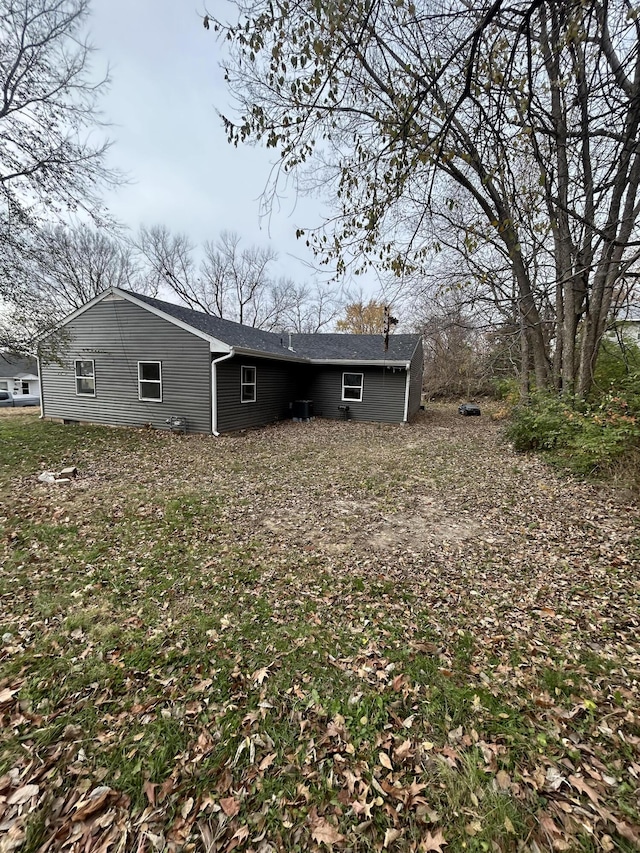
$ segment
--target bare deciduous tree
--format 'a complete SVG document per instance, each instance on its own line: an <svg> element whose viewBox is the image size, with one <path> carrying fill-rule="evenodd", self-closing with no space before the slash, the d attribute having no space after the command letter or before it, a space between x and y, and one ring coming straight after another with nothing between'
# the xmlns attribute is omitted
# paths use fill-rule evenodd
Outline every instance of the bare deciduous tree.
<svg viewBox="0 0 640 853"><path fill-rule="evenodd" d="M81 306L109 287L113 286L154 294L156 288L151 283L139 275L139 268L134 259L132 249L124 242L84 223L68 226L43 227L34 237L23 258L24 272L44 303L49 303L56 315L65 314Z"/></svg>
<svg viewBox="0 0 640 853"><path fill-rule="evenodd" d="M194 261L195 248L184 235L174 235L164 225L141 229L138 246L150 269L153 281L167 285L189 307L216 316L266 330L317 331L335 320L339 303L329 290L296 284L289 278L272 276L272 267L278 258L273 250L253 246L243 247L239 235L224 231L217 241L205 243L201 263Z"/></svg>
<svg viewBox="0 0 640 853"><path fill-rule="evenodd" d="M91 46L82 38L89 10L89 0L0 0L0 138L0 194L3 203L0 212L0 295L15 313L27 320L33 296L29 283L15 275L15 255L29 250L34 231L58 212L81 209L96 215L100 208L99 193L103 187L119 182L119 175L105 165L106 142L95 142L89 133L99 122L97 102L106 80L94 80L90 68ZM17 337L27 338L26 328Z"/></svg>

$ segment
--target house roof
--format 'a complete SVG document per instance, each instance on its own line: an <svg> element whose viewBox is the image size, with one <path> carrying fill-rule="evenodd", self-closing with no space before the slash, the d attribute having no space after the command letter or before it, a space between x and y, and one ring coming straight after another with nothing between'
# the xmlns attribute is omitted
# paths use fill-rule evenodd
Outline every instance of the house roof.
<svg viewBox="0 0 640 853"><path fill-rule="evenodd" d="M127 291L121 291L140 301L211 337L223 342L236 350L308 361L337 362L407 362L411 360L420 339L420 334L393 334L389 336L388 351L384 350L382 335L366 335L337 333L291 334L292 351L288 349L290 335L265 331L210 315L158 299Z"/></svg>
<svg viewBox="0 0 640 853"><path fill-rule="evenodd" d="M385 352L382 335L373 335L334 333L318 333L316 334L293 334L292 339L294 351L298 352L313 361L410 361L421 336L413 334L393 334L389 336L388 348Z"/></svg>
<svg viewBox="0 0 640 853"><path fill-rule="evenodd" d="M7 352L0 353L0 378L6 378L21 379L29 376L38 377L37 363L35 358L18 356Z"/></svg>

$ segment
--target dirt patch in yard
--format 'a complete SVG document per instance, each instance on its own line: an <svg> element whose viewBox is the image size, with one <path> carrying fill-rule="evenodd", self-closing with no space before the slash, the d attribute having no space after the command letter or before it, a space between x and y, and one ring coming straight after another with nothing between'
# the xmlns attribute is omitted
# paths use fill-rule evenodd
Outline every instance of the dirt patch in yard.
<svg viewBox="0 0 640 853"><path fill-rule="evenodd" d="M388 511L384 513L373 501L337 500L326 507L321 521L301 523L304 510L291 517L276 516L261 519L262 526L276 535L284 536L302 546L309 545L327 550L334 553L342 553L352 550L394 551L399 550L417 553L427 552L434 547L443 543L460 544L481 534L484 528L475 520L448 516L445 507L434 499L417 498L417 512L405 513Z"/></svg>

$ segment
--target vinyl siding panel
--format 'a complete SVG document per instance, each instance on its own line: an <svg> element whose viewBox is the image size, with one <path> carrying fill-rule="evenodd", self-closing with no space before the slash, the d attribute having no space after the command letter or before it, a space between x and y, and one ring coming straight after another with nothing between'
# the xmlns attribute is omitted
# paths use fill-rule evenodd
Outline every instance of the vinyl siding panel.
<svg viewBox="0 0 640 853"><path fill-rule="evenodd" d="M217 432L223 432L265 425L291 416L290 403L299 398L303 388L301 365L278 360L238 356L222 362L216 366L217 382ZM241 402L241 366L251 366L256 368L256 402Z"/></svg>
<svg viewBox="0 0 640 853"><path fill-rule="evenodd" d="M420 407L422 394L422 388L424 361L424 357L422 341L421 339L412 357L410 365L410 383L409 394L408 417L410 418L417 413Z"/></svg>
<svg viewBox="0 0 640 853"><path fill-rule="evenodd" d="M149 423L160 429L168 428L165 420L171 416L186 416L188 432L210 433L211 429L211 409L210 350L207 342L123 299L106 298L64 326L70 340L63 355L63 364L42 363L42 383L45 417L136 427ZM162 365L162 402L147 402L138 400L138 361L160 361ZM75 359L95 361L95 397L77 396L75 384Z"/></svg>
<svg viewBox="0 0 640 853"><path fill-rule="evenodd" d="M406 370L396 368L395 372L388 368L353 365L349 368L329 366L311 369L309 389L305 396L313 400L315 415L336 419L343 417L338 406L349 405L351 418L356 420L398 423L403 421L406 389ZM342 400L342 372L363 373L363 398L361 402Z"/></svg>

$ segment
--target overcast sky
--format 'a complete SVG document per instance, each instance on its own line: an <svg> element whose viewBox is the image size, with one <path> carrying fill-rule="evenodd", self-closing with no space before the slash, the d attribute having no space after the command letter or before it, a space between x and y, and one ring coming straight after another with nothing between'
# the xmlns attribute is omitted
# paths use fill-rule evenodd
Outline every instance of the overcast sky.
<svg viewBox="0 0 640 853"><path fill-rule="evenodd" d="M259 198L268 179L271 162L267 149L250 147L234 148L228 144L217 110L227 111L231 103L218 66L220 51L213 30L206 31L201 24L204 7L191 0L92 0L91 40L98 49L95 61L96 71L109 62L112 84L101 108L112 124L109 133L114 143L110 155L111 164L127 172L132 183L109 195L106 201L112 213L135 231L142 225L162 224L188 235L196 243L215 238L225 229L238 232L247 243L272 246L280 255L280 272L301 282L310 278L310 272L303 262L313 263L313 258L295 236L295 228L319 225L323 216L320 203L290 195L268 221L259 219Z"/></svg>

